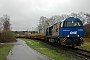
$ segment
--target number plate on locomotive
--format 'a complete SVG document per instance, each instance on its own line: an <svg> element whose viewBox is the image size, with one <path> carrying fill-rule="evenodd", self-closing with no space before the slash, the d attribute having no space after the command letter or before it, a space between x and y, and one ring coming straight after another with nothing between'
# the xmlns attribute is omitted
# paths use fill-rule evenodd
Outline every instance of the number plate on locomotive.
<svg viewBox="0 0 90 60"><path fill-rule="evenodd" d="M71 31L70 34L77 34L77 31Z"/></svg>

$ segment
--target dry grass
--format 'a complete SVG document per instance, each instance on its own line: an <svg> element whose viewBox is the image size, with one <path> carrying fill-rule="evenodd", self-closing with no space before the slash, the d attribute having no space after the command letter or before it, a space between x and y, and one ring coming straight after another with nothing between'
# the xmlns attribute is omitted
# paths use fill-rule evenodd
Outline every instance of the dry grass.
<svg viewBox="0 0 90 60"><path fill-rule="evenodd" d="M0 43L4 43L11 42L15 42L16 40L16 38L14 32L8 31L3 31L1 35L0 36Z"/></svg>
<svg viewBox="0 0 90 60"><path fill-rule="evenodd" d="M90 38L84 38L84 44L80 45L82 46L77 46L78 48L90 51Z"/></svg>

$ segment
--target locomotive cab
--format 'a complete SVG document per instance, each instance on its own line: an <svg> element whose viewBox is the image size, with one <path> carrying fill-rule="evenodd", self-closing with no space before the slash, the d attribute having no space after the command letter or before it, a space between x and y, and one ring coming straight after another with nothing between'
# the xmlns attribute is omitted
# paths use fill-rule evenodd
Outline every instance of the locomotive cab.
<svg viewBox="0 0 90 60"><path fill-rule="evenodd" d="M82 36L83 38L84 36L84 30L82 22L81 23L80 19L76 18L68 18L64 20L61 24L61 28L59 28L59 34L60 40L62 45L71 46L79 46L84 43L83 42Z"/></svg>

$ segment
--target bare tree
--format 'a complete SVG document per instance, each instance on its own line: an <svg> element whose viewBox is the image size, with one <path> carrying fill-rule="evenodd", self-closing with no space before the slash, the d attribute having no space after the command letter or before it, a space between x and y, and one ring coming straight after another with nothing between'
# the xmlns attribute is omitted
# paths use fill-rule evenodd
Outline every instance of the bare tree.
<svg viewBox="0 0 90 60"><path fill-rule="evenodd" d="M45 27L45 23L46 17L42 16L41 15L39 22L39 27L38 25L39 32L44 32Z"/></svg>
<svg viewBox="0 0 90 60"><path fill-rule="evenodd" d="M10 32L10 24L11 26L10 21L10 17L7 15L3 15L0 19L0 26L1 24L0 29L1 32L0 37L0 42L4 43L7 42L11 42L16 40L15 35L11 30Z"/></svg>
<svg viewBox="0 0 90 60"><path fill-rule="evenodd" d="M2 22L3 18L2 16L0 19L0 34L2 32L3 28L3 20Z"/></svg>
<svg viewBox="0 0 90 60"><path fill-rule="evenodd" d="M10 24L11 26L10 21L10 17L7 15L3 15L2 20L1 19L3 26L3 30L8 30L6 31L10 30Z"/></svg>
<svg viewBox="0 0 90 60"><path fill-rule="evenodd" d="M49 18L47 18L43 16L40 17L38 29L40 30L38 31L42 31L51 26L58 22L59 22L65 19L65 18L72 17L70 16L80 18L80 20L84 23L82 24L90 23L90 14L88 13L81 12L79 13L74 13L74 12L68 15L66 14L59 15L55 15Z"/></svg>

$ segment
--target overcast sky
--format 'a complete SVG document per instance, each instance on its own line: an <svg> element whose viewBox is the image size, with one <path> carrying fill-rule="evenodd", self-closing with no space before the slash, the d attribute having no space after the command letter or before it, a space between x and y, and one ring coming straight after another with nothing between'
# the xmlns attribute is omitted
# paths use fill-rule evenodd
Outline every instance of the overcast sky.
<svg viewBox="0 0 90 60"><path fill-rule="evenodd" d="M73 12L77 13L81 12L85 12L90 13L90 0L0 0L0 17L4 15L2 14L8 14L6 15L10 16L10 21L12 25L11 24L12 30L25 30L29 29L27 30L32 30L32 26L34 30L35 27L37 27L39 19L40 19L40 16L44 16L49 18L50 17L53 15L56 15L69 14Z"/></svg>

